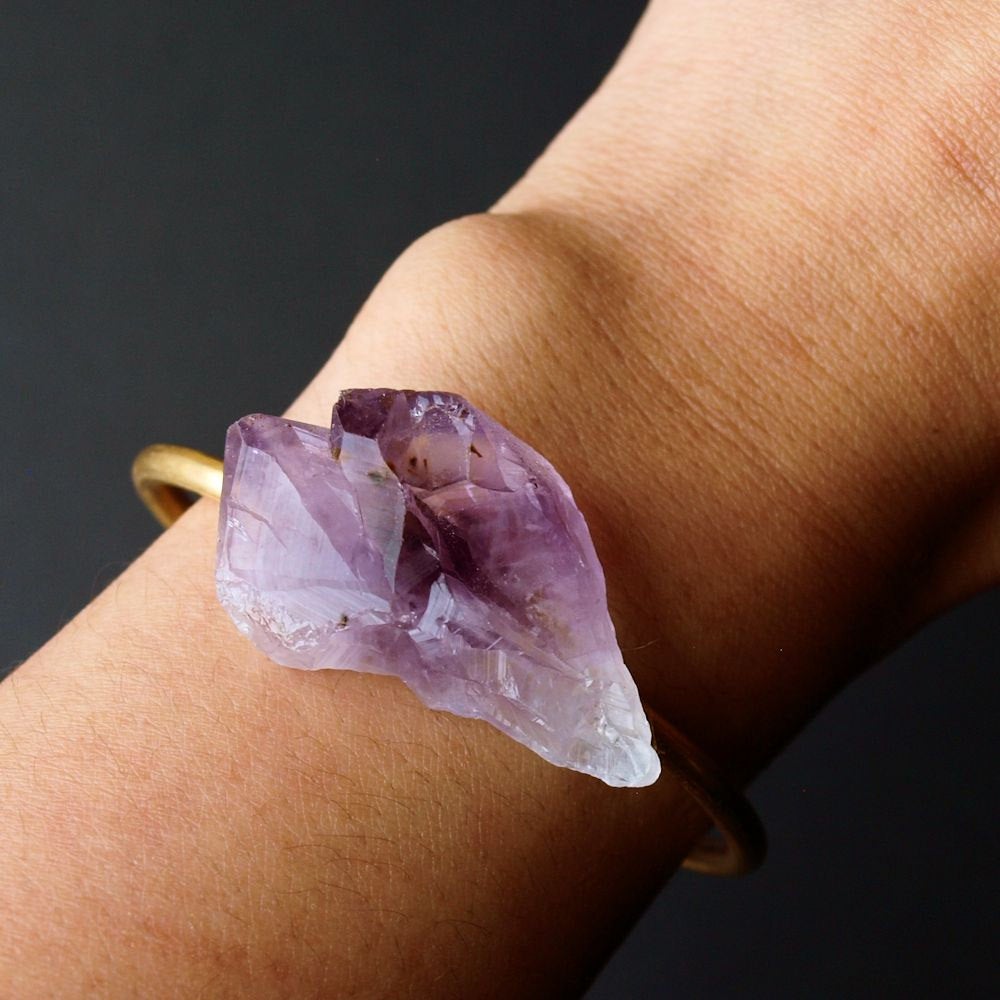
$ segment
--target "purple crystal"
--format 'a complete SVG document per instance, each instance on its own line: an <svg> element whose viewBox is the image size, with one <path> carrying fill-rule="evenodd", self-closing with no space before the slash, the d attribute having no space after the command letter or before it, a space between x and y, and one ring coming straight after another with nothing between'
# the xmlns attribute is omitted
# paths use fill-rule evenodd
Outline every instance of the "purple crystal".
<svg viewBox="0 0 1000 1000"><path fill-rule="evenodd" d="M375 389L344 391L335 407L330 431L272 416L248 415L228 429L217 568L218 596L240 630L274 661L298 668L337 668L397 675L430 707L485 720L555 764L586 772L616 786L644 786L656 780L660 769L638 693L619 650L607 606L604 577L586 525L566 483L543 457L459 396L447 393Z"/></svg>

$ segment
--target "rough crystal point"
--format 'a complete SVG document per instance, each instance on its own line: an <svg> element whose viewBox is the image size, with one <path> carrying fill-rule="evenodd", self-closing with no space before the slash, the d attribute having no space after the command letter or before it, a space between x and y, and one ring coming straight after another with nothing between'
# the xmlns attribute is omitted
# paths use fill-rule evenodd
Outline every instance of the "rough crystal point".
<svg viewBox="0 0 1000 1000"><path fill-rule="evenodd" d="M543 457L460 396L439 392L358 389L342 392L329 430L266 415L247 415L227 433L217 570L218 596L239 629L276 662L299 668L336 668L397 675L430 707L485 720L555 764L591 774L614 786L645 786L656 780L660 767L636 687L624 663L608 611L604 577L586 525L566 483Z"/></svg>

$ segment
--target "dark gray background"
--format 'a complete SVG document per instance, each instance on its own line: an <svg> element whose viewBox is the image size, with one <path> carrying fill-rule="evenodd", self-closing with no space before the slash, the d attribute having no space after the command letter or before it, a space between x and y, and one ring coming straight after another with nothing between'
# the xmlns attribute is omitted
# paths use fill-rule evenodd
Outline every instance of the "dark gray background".
<svg viewBox="0 0 1000 1000"><path fill-rule="evenodd" d="M219 452L225 425L247 411L279 412L326 357L372 284L406 243L441 220L488 206L519 174L604 74L642 7L639 2L576 2L246 4L207 2L62 4L20 0L0 7L0 418L5 456L0 504L0 670L22 660L105 584L155 535L155 525L131 494L127 473L133 454L147 442L167 439ZM754 793L772 835L772 855L763 872L736 884L679 876L646 916L591 991L589 998L977 996L1000 990L997 959L997 790L994 730L998 704L1000 595L993 593L939 623L841 697L756 785Z"/></svg>

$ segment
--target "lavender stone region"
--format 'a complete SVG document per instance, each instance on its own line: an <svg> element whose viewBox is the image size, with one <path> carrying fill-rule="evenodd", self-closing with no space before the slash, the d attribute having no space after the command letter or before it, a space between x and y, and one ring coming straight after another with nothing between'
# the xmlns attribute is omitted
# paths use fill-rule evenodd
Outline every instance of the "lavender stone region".
<svg viewBox="0 0 1000 1000"><path fill-rule="evenodd" d="M217 569L217 594L238 628L274 661L293 667L346 669L399 676L429 707L487 721L554 764L591 774L613 786L647 786L661 770L636 688L623 660L608 611L604 576L584 520L566 483L545 459L495 421L453 393L354 388L340 394L330 430L263 414L244 417L229 429L226 444Z"/></svg>

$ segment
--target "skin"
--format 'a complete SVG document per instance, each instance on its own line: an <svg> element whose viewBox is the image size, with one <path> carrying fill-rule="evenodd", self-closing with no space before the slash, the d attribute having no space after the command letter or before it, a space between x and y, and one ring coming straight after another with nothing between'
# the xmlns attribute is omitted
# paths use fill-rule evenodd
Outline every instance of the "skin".
<svg viewBox="0 0 1000 1000"><path fill-rule="evenodd" d="M845 3L677 0L653 4L609 79L493 212L449 223L417 241L390 269L327 364L289 412L322 424L339 388L380 384L458 390L527 439L566 473L593 530L621 643L645 699L691 735L738 781L748 781L834 691L923 622L1000 577L998 257L1000 250L1000 81L991 62L1000 41L1000 12L991 2ZM4 925L0 977L15 996L524 997L576 995L683 855L703 821L669 777L642 791L621 791L547 764L484 724L427 711L393 678L276 669L236 634L212 595L216 505L202 501L0 688L1 912L18 915Z"/></svg>

